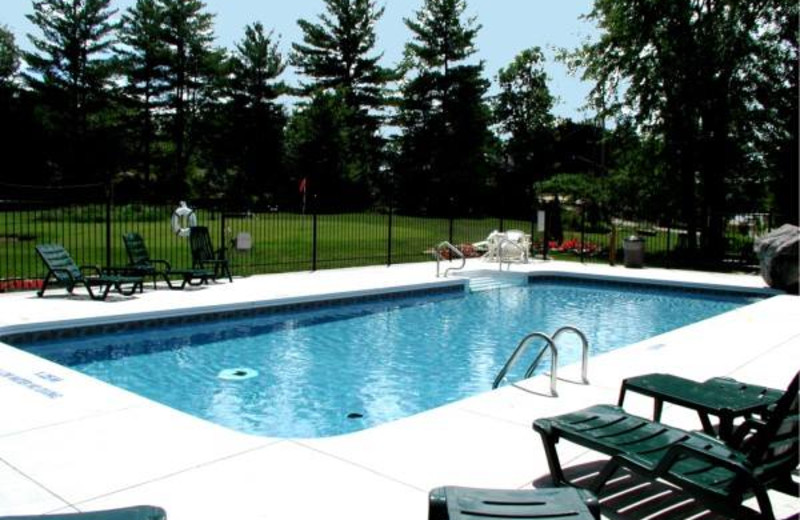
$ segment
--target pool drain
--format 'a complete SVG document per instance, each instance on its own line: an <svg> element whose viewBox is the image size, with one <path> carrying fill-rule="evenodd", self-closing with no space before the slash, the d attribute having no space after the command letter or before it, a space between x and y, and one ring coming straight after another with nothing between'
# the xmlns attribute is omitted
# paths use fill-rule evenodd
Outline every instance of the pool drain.
<svg viewBox="0 0 800 520"><path fill-rule="evenodd" d="M363 414L361 413L356 412L352 412L348 414L347 413L347 418L350 419L359 419L363 418Z"/></svg>
<svg viewBox="0 0 800 520"><path fill-rule="evenodd" d="M258 375L258 371L250 368L231 368L219 371L218 378L225 380L232 381L237 381L249 379L254 377Z"/></svg>

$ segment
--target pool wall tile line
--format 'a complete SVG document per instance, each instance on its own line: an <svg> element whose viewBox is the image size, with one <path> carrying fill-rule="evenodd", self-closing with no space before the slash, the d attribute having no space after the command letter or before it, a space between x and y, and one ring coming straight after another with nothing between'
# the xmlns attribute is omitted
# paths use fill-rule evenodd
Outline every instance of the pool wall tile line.
<svg viewBox="0 0 800 520"><path fill-rule="evenodd" d="M673 289L679 291L734 296L747 296L766 297L786 294L785 292L766 287L761 288L757 287L733 286L726 284L701 283L641 277L634 278L630 277L573 273L540 271L528 274L529 283L553 281L562 281L589 282L613 286L629 286L634 285L644 288L664 290Z"/></svg>
<svg viewBox="0 0 800 520"><path fill-rule="evenodd" d="M427 284L423 287L415 285L384 290L356 291L349 293L325 294L323 300L320 295L233 305L193 308L175 312L158 312L156 317L140 314L135 316L136 319L117 317L108 318L99 323L95 320L72 321L68 323L57 322L32 326L21 326L21 330L10 333L0 333L0 341L7 344L35 342L99 334L106 334L166 326L209 322L232 318L244 318L275 314L388 300L426 297L451 294L456 295L463 294L466 286L463 280L454 280L432 286Z"/></svg>

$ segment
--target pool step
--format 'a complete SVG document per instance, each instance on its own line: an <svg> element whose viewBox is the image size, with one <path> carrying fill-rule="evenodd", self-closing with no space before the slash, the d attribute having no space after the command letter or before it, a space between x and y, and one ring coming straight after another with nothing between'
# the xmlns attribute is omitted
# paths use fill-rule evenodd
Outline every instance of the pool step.
<svg viewBox="0 0 800 520"><path fill-rule="evenodd" d="M475 276L469 278L469 292L478 292L523 286L527 284L527 280L522 277L518 278L504 277L503 278L490 276Z"/></svg>

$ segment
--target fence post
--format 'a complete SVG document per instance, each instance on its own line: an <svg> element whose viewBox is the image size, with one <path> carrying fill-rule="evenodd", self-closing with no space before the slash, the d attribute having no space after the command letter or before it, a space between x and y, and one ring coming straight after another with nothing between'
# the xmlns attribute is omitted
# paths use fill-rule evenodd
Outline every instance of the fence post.
<svg viewBox="0 0 800 520"><path fill-rule="evenodd" d="M393 213L393 209L390 203L389 207L388 218L388 228L387 251L387 266L392 266L392 235Z"/></svg>
<svg viewBox="0 0 800 520"><path fill-rule="evenodd" d="M106 189L106 225L105 248L106 257L105 264L106 266L110 266L113 264L112 259L111 248L112 222L111 222L113 199L113 180L109 180Z"/></svg>
<svg viewBox="0 0 800 520"><path fill-rule="evenodd" d="M544 228L542 241L543 247L543 260L548 260L549 244L549 231L550 227L551 211L545 208L544 217L543 228Z"/></svg>
<svg viewBox="0 0 800 520"><path fill-rule="evenodd" d="M580 258L582 264L585 260L585 214L586 213L585 208L585 203L581 205L580 204L579 208L581 212L581 238L579 246L580 248Z"/></svg>
<svg viewBox="0 0 800 520"><path fill-rule="evenodd" d="M317 212L315 207L312 216L312 271L317 271L317 255L318 225Z"/></svg>
<svg viewBox="0 0 800 520"><path fill-rule="evenodd" d="M665 261L667 269L671 267L671 261L672 253L670 249L671 247L671 219L667 224L667 233L666 256Z"/></svg>
<svg viewBox="0 0 800 520"><path fill-rule="evenodd" d="M219 249L223 258L225 258L226 252L225 235L226 213L226 208L224 205L221 212L220 225L220 245Z"/></svg>
<svg viewBox="0 0 800 520"><path fill-rule="evenodd" d="M454 218L451 213L451 215L449 219L449 225L448 242L453 243L454 223Z"/></svg>

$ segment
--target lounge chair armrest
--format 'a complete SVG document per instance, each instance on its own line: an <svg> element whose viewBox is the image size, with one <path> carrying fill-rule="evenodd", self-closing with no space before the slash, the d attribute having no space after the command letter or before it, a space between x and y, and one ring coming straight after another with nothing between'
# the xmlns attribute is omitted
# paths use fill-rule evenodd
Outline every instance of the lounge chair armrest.
<svg viewBox="0 0 800 520"><path fill-rule="evenodd" d="M81 265L79 268L81 272L86 271L92 271L98 276L102 276L103 272L103 270L97 265Z"/></svg>
<svg viewBox="0 0 800 520"><path fill-rule="evenodd" d="M732 447L740 448L748 434L759 431L766 426L766 422L762 420L752 417L748 417L745 421L736 427L729 443Z"/></svg>
<svg viewBox="0 0 800 520"><path fill-rule="evenodd" d="M167 271L171 271L171 265L169 261L162 259L152 259L149 261L153 264L158 264L163 265L164 269Z"/></svg>
<svg viewBox="0 0 800 520"><path fill-rule="evenodd" d="M676 444L670 447L667 453L655 468L654 472L656 477L661 477L667 475L676 463L685 458L692 458L696 459L725 468L739 475L746 476L752 475L752 470L744 456L737 453L732 453L731 449L720 443L715 439L709 439L710 443L724 450L729 455L733 454L735 457L723 456L713 451L713 447L709 450L700 449L696 446L683 443Z"/></svg>
<svg viewBox="0 0 800 520"><path fill-rule="evenodd" d="M75 281L74 277L71 271L65 268L51 268L50 271L54 273L63 273L69 278L71 282Z"/></svg>

